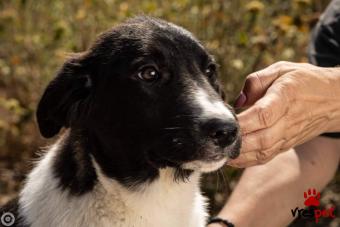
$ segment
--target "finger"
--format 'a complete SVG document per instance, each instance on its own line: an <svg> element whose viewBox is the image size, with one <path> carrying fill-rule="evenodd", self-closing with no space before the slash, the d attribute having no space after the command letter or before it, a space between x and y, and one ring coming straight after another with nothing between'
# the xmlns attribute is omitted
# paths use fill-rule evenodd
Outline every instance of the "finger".
<svg viewBox="0 0 340 227"><path fill-rule="evenodd" d="M293 137L292 135L291 137L285 144L285 148L290 148L302 144L311 139L319 135L321 131L322 132L325 131L326 126L328 121L327 118L319 118L311 122L310 122L306 125L307 124L303 124L304 119L301 120L296 122L295 125L298 127L291 131L295 131L295 133L292 132Z"/></svg>
<svg viewBox="0 0 340 227"><path fill-rule="evenodd" d="M288 149L294 146L301 144L314 137L320 134L323 128L327 127L327 118L319 118L312 121L306 121L304 114L304 107L302 106L297 108L291 107L289 113L284 114L278 121L271 126L267 128L259 130L246 134L242 136L242 140L241 153L245 153L249 152L265 150L270 148L280 140L286 140L285 149Z"/></svg>
<svg viewBox="0 0 340 227"><path fill-rule="evenodd" d="M279 153L283 151L282 147L284 146L285 140L280 140L282 141L277 142L272 148L258 152L253 152L243 153L236 159L228 161L227 164L228 165L239 168L244 168L252 166L266 163L272 159Z"/></svg>
<svg viewBox="0 0 340 227"><path fill-rule="evenodd" d="M282 118L287 111L288 107L287 101L286 101L285 97L281 97L280 92L270 92L257 102L251 107L238 115L238 119L240 124L242 134L244 135L261 129L267 128L271 126L277 122L281 118Z"/></svg>
<svg viewBox="0 0 340 227"><path fill-rule="evenodd" d="M256 152L249 152L247 153L241 153L238 157L237 159L231 160L227 162L227 165L239 168L244 168L249 166L247 165L252 165L253 163L257 163Z"/></svg>
<svg viewBox="0 0 340 227"><path fill-rule="evenodd" d="M235 108L246 107L252 105L263 96L272 83L279 77L288 72L289 72L295 69L292 66L293 63L287 62L278 62L262 70L253 73L247 76L242 90L235 102Z"/></svg>
<svg viewBox="0 0 340 227"><path fill-rule="evenodd" d="M303 107L300 108L291 108L289 112L284 114L278 121L271 126L267 128L262 129L246 134L242 135L242 140L241 153L245 153L249 152L265 150L270 148L280 140L286 140L285 144L286 148L292 148L287 146L293 144L294 146L296 142L301 140L301 136L303 138L306 133L309 134L309 128L313 128L306 125L306 121L303 115Z"/></svg>
<svg viewBox="0 0 340 227"><path fill-rule="evenodd" d="M257 152L259 151L268 149L275 145L278 141L285 139L286 139L286 134L289 135L293 132L294 134L294 127L288 127L287 129L287 123L284 117L281 118L281 119L276 122L273 126L268 128L256 131L252 133L247 134L242 137L242 140L241 153L253 152Z"/></svg>

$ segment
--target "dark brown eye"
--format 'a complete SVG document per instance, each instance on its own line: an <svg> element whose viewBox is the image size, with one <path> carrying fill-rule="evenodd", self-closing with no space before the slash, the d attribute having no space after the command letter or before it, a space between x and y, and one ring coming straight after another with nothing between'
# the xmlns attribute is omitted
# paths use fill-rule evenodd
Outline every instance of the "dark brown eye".
<svg viewBox="0 0 340 227"><path fill-rule="evenodd" d="M138 72L138 78L144 81L148 82L152 82L156 81L159 77L159 73L154 67L150 66L148 67L146 67L142 69L142 70Z"/></svg>
<svg viewBox="0 0 340 227"><path fill-rule="evenodd" d="M209 64L205 71L205 73L209 79L210 78L213 77L216 73L216 65L214 64Z"/></svg>

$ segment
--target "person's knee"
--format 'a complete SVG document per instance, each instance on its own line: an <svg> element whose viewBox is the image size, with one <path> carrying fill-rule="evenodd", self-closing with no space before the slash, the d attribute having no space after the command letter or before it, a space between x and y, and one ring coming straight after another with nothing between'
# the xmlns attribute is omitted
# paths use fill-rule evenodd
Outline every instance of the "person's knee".
<svg viewBox="0 0 340 227"><path fill-rule="evenodd" d="M299 157L302 162L306 162L305 168L301 171L306 171L310 173L308 179L305 179L309 182L312 182L321 188L322 188L333 179L337 169L340 158L340 140L326 138L324 137L318 137L296 148L296 150Z"/></svg>

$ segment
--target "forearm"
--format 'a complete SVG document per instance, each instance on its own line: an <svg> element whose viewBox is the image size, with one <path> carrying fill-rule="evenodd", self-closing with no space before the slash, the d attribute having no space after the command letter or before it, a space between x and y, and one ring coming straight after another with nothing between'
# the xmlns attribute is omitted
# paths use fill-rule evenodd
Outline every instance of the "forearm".
<svg viewBox="0 0 340 227"><path fill-rule="evenodd" d="M290 209L303 205L303 192L310 187L320 190L331 180L336 170L340 156L340 141L319 137L287 152L282 153L270 162L264 165L252 167L246 169L228 202L219 215L233 222L236 226L240 226L244 227L249 226L286 226L292 219ZM211 225L211 227L217 226L221 225Z"/></svg>

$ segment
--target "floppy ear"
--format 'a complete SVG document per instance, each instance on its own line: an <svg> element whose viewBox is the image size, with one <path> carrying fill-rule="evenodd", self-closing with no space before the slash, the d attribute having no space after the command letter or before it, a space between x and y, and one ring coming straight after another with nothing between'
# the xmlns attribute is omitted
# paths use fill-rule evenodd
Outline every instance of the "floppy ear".
<svg viewBox="0 0 340 227"><path fill-rule="evenodd" d="M37 120L41 134L46 138L52 137L58 133L62 127L68 127L80 116L76 116L81 113L84 101L90 92L91 82L90 76L87 73L79 59L74 58L65 62L55 78L50 83L47 87L38 105L37 114Z"/></svg>

